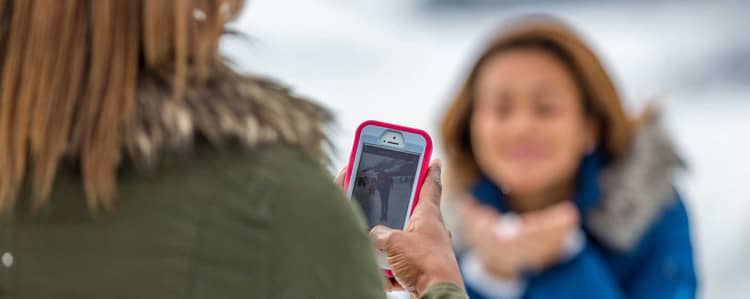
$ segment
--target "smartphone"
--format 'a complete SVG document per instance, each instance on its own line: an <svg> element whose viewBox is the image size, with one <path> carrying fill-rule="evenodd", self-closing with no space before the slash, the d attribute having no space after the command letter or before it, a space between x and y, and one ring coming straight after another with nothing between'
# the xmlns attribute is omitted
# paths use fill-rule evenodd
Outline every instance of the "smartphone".
<svg viewBox="0 0 750 299"><path fill-rule="evenodd" d="M404 229L414 208L417 204L420 190L426 176L432 151L432 142L430 136L422 130L376 121L370 120L364 122L357 128L344 182L348 197L361 207L370 229L376 225L381 224L396 229ZM389 277L393 277L382 255L378 253L379 263Z"/></svg>

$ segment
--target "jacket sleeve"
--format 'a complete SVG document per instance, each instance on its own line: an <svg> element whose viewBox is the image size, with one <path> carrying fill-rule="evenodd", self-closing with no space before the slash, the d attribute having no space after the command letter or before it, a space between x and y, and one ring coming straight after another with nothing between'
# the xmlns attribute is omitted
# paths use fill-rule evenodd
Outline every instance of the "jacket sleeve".
<svg viewBox="0 0 750 299"><path fill-rule="evenodd" d="M469 298L464 291L464 290L455 284L451 283L438 283L429 287L420 297L420 299L467 299Z"/></svg>
<svg viewBox="0 0 750 299"><path fill-rule="evenodd" d="M603 299L628 298L655 298L690 299L695 297L696 283L688 218L684 205L677 194L676 200L667 208L642 239L633 254L634 263L632 267L622 279L617 279L597 248L588 242L583 252L578 256L567 263L556 266L535 277L530 278L527 298L537 299L556 298L599 298Z"/></svg>
<svg viewBox="0 0 750 299"><path fill-rule="evenodd" d="M278 185L270 187L268 192L273 192L272 250L269 257L272 261L272 283L271 290L274 298L360 298L365 299L376 298L381 299L385 298L382 273L377 267L371 243L360 211L347 200L340 189L333 183L333 179L318 163L299 155L278 157L275 167L280 168L265 175L274 178Z"/></svg>

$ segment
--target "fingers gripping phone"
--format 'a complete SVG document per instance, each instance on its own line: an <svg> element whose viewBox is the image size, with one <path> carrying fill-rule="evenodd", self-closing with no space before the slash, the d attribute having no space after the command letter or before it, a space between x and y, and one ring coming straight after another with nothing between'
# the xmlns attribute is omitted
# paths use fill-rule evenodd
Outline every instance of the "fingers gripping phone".
<svg viewBox="0 0 750 299"><path fill-rule="evenodd" d="M344 182L348 197L361 207L370 229L379 224L396 229L404 229L412 212L418 201L418 196L427 172L432 151L432 142L430 136L422 130L371 120L361 123L356 132ZM378 251L378 259L387 276L393 277L383 255Z"/></svg>

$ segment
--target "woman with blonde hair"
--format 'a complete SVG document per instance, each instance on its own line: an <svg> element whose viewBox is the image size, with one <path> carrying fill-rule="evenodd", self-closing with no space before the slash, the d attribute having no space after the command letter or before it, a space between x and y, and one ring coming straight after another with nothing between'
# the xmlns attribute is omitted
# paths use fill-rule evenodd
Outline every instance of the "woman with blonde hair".
<svg viewBox="0 0 750 299"><path fill-rule="evenodd" d="M0 298L385 298L382 280L364 224L323 167L325 136L323 129L331 117L327 111L268 80L235 72L216 52L225 24L242 8L242 1L70 0L3 0L0 9ZM421 214L419 228L408 232L373 231L374 244L399 264L393 267L399 286L425 298L464 298L458 267L439 213L439 168L432 168L416 213ZM422 246L430 246L429 256L409 254Z"/></svg>
<svg viewBox="0 0 750 299"><path fill-rule="evenodd" d="M505 27L479 57L442 121L442 138L447 158L447 185L461 198L459 223L462 227L460 261L470 298L694 298L696 284L688 216L682 201L672 185L673 175L682 165L653 110L635 119L625 113L618 92L596 55L577 34L559 20L543 16L521 18Z"/></svg>

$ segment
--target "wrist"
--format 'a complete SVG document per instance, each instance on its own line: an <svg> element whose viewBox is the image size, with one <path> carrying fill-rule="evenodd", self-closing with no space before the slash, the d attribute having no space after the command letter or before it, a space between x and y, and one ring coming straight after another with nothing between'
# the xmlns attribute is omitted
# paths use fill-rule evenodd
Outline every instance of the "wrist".
<svg viewBox="0 0 750 299"><path fill-rule="evenodd" d="M520 267L505 268L503 267L497 267L491 264L482 261L482 265L488 274L490 274L495 277L506 280L513 280L518 279L522 276L521 274Z"/></svg>
<svg viewBox="0 0 750 299"><path fill-rule="evenodd" d="M452 262L452 267L443 267L440 269L435 269L431 271L419 278L415 287L417 294L422 294L429 288L434 285L440 283L449 283L454 284L462 288L464 288L463 280L457 263L454 258Z"/></svg>
<svg viewBox="0 0 750 299"><path fill-rule="evenodd" d="M586 237L583 231L579 228L569 233L564 242L562 255L563 257L563 261L571 260L580 254L584 249L586 245Z"/></svg>
<svg viewBox="0 0 750 299"><path fill-rule="evenodd" d="M521 298L526 289L526 282L521 272L514 276L499 276L485 267L476 254L469 252L461 260L462 271L467 284L478 293L482 294L486 297L491 298Z"/></svg>

